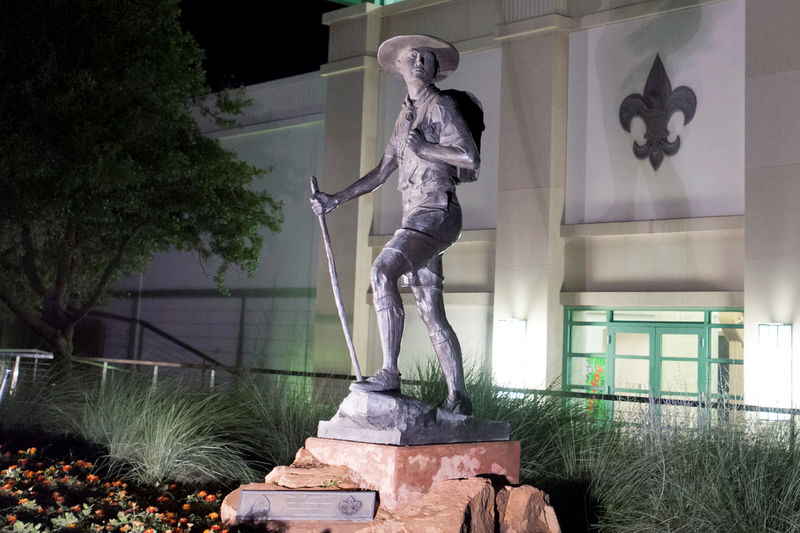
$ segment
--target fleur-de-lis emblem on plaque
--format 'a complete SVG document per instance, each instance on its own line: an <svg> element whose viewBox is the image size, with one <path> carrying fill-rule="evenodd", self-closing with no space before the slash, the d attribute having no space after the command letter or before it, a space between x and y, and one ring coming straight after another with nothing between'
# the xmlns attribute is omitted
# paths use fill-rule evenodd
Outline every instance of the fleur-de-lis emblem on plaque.
<svg viewBox="0 0 800 533"><path fill-rule="evenodd" d="M656 55L645 85L643 94L631 94L624 99L619 110L619 117L622 127L629 133L632 119L636 116L642 117L646 127L645 144L641 145L637 142L633 141L633 153L639 159L648 158L654 170L658 169L662 162L665 154L671 156L676 154L680 146L680 139L678 135L672 143L668 139L669 135L668 124L671 116L678 111L684 112L684 126L691 121L695 113L697 100L694 92L686 86L681 86L673 90L660 57Z"/></svg>
<svg viewBox="0 0 800 533"><path fill-rule="evenodd" d="M339 506L339 511L343 514L348 516L352 515L356 513L360 510L362 506L362 502L357 500L351 495L347 499L340 501Z"/></svg>

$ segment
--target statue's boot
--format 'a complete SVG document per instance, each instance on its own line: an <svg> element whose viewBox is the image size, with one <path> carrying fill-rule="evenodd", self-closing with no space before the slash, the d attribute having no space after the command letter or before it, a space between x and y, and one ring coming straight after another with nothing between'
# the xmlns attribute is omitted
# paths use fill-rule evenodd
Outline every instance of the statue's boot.
<svg viewBox="0 0 800 533"><path fill-rule="evenodd" d="M383 368L364 381L351 383L350 389L371 392L399 391L401 387L400 373L397 366L404 325L404 312L401 298L399 294L390 294L390 295L374 299L378 327L383 353Z"/></svg>
<svg viewBox="0 0 800 533"><path fill-rule="evenodd" d="M472 404L467 394L466 390L461 349L460 344L454 331L448 323L446 328L439 330L431 336L432 343L443 372L448 391L447 396L440 405L441 408L456 414L472 415Z"/></svg>

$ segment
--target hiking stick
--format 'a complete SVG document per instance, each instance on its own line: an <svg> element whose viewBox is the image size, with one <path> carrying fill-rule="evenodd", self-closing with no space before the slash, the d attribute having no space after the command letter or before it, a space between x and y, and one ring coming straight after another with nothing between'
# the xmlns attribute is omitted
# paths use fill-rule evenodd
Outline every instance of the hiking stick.
<svg viewBox="0 0 800 533"><path fill-rule="evenodd" d="M363 379L355 351L350 330L347 322L339 285L330 238L324 213L320 213L318 217L321 230L325 246L331 280L335 301L353 366L358 381L363 381ZM312 175L310 179L311 193L315 194L319 191L316 177Z"/></svg>

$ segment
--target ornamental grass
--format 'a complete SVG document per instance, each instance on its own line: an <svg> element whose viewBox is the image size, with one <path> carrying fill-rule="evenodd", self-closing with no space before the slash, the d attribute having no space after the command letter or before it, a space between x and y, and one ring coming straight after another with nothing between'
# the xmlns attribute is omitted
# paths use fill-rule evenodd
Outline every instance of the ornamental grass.
<svg viewBox="0 0 800 533"><path fill-rule="evenodd" d="M299 378L234 380L214 391L197 391L196 385L164 380L156 384L134 374L119 376L100 387L99 375L80 373L80 378L56 373L26 384L0 405L0 507L1 531L211 531L218 527L219 497L242 482L259 480L276 464L288 464L307 437L315 434L318 420L331 418L347 389L337 382L313 382ZM647 404L609 404L590 413L585 400L570 400L551 394L523 394L496 389L484 371L467 371L467 386L477 417L511 422L512 438L521 442L521 481L548 492L563 531L632 532L800 532L800 464L792 420L765 420L730 406L724 409ZM403 391L434 404L441 400L445 391L436 361L421 366ZM320 390L339 391L331 397L321 398Z"/></svg>

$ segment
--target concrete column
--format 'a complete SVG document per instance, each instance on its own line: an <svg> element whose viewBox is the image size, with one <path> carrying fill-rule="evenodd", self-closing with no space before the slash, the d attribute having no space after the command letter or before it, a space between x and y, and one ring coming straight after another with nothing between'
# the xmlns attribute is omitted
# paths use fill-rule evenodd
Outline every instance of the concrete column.
<svg viewBox="0 0 800 533"><path fill-rule="evenodd" d="M375 165L375 147L377 123L378 68L375 57L379 43L380 7L369 4L362 4L327 13L322 21L330 26L329 62L320 69L327 82L326 92L324 173L320 188L329 194L338 191L352 183ZM368 239L372 219L373 203L371 194L346 203L327 216L342 295L362 370L368 375L366 346L369 307L366 303L370 262ZM314 370L318 372L350 373L351 364L332 292L325 251L320 243L317 280L317 302L315 331Z"/></svg>
<svg viewBox="0 0 800 533"><path fill-rule="evenodd" d="M568 34L564 31L552 28L545 31L503 36L499 171L494 316L494 346L496 351L499 341L498 321L505 319L523 319L527 321L527 338L525 346L524 386L543 387L561 374L562 312L559 299L563 276L563 241L559 235L564 206L568 47ZM493 361L504 355L494 352Z"/></svg>
<svg viewBox="0 0 800 533"><path fill-rule="evenodd" d="M764 0L746 3L746 41L745 129L746 133L745 188L745 398L747 403L772 406L777 398L793 396L794 407L799 406L800 387L800 237L800 210L796 207L800 194L800 81L800 34L797 30L797 22L800 18L800 3L795 0ZM775 322L793 324L792 362L776 364L758 344L758 324Z"/></svg>

